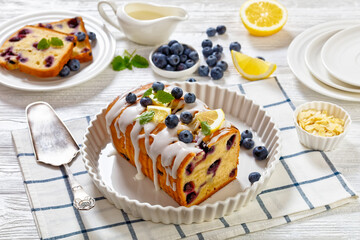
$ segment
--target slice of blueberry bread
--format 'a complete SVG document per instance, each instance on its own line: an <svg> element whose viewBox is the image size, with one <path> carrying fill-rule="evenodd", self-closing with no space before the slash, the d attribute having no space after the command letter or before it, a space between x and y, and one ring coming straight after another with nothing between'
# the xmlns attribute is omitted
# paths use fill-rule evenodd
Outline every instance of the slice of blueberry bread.
<svg viewBox="0 0 360 240"><path fill-rule="evenodd" d="M86 62L92 60L92 50L88 35L82 17L76 17L74 18L64 19L56 22L44 23L39 23L37 26L55 30L64 33L78 36L75 47L74 47L71 59L77 59L81 62Z"/></svg>
<svg viewBox="0 0 360 240"><path fill-rule="evenodd" d="M70 58L72 53L76 38L72 38L71 35L62 33L52 30L29 25L22 28L10 36L3 44L0 49L0 65L9 70L18 69L23 72L39 77L52 77L57 76L60 71Z"/></svg>

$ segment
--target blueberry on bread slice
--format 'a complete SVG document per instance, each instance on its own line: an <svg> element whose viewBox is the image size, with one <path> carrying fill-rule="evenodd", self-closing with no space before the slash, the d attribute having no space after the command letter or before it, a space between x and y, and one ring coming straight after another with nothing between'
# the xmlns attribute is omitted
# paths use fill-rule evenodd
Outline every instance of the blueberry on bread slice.
<svg viewBox="0 0 360 240"><path fill-rule="evenodd" d="M3 44L0 49L0 65L9 70L18 69L22 72L30 74L41 78L57 76L63 67L69 60L72 54L76 39L76 37L49 29L29 25L22 28L10 36Z"/></svg>
<svg viewBox="0 0 360 240"><path fill-rule="evenodd" d="M68 34L75 35L75 36L79 35L76 41L76 46L74 47L71 59L77 59L81 62L87 62L92 60L92 50L88 35L82 17L76 17L72 18L64 19L59 21L47 23L40 23L36 26L47 28Z"/></svg>

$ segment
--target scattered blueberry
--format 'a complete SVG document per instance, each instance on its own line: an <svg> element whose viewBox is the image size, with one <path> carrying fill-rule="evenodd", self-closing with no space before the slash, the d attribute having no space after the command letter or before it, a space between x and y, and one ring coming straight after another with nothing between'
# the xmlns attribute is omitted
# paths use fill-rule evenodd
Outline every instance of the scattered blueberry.
<svg viewBox="0 0 360 240"><path fill-rule="evenodd" d="M175 71L176 69L177 68L169 64L168 63L164 69L168 71Z"/></svg>
<svg viewBox="0 0 360 240"><path fill-rule="evenodd" d="M185 81L189 82L196 82L196 79L192 78L190 78Z"/></svg>
<svg viewBox="0 0 360 240"><path fill-rule="evenodd" d="M188 130L184 130L180 132L178 136L180 141L184 142L185 143L191 143L193 141L193 137L192 133Z"/></svg>
<svg viewBox="0 0 360 240"><path fill-rule="evenodd" d="M174 54L172 55L168 58L168 62L173 66L177 66L180 62L180 57L177 55Z"/></svg>
<svg viewBox="0 0 360 240"><path fill-rule="evenodd" d="M226 27L224 25L220 25L216 27L216 32L220 35L224 34L226 31Z"/></svg>
<svg viewBox="0 0 360 240"><path fill-rule="evenodd" d="M246 130L242 132L241 135L241 139L249 138L253 138L253 135L251 131L250 130Z"/></svg>
<svg viewBox="0 0 360 240"><path fill-rule="evenodd" d="M172 96L176 99L180 99L181 98L183 94L183 90L179 87L174 87L171 92Z"/></svg>
<svg viewBox="0 0 360 240"><path fill-rule="evenodd" d="M252 149L254 147L255 143L253 139L251 138L245 138L244 140L243 138L242 146L246 149Z"/></svg>
<svg viewBox="0 0 360 240"><path fill-rule="evenodd" d="M85 40L86 36L87 35L83 32L76 32L75 35L76 36L78 41L80 42Z"/></svg>
<svg viewBox="0 0 360 240"><path fill-rule="evenodd" d="M204 65L201 65L198 70L199 75L202 76L208 76L209 74L209 67Z"/></svg>
<svg viewBox="0 0 360 240"><path fill-rule="evenodd" d="M190 68L195 65L195 63L192 59L188 59L185 63L186 67L189 68Z"/></svg>
<svg viewBox="0 0 360 240"><path fill-rule="evenodd" d="M188 58L188 56L184 54L180 55L180 61L181 63L185 63Z"/></svg>
<svg viewBox="0 0 360 240"><path fill-rule="evenodd" d="M70 59L72 60L69 60L67 64L69 67L71 71L78 71L80 68L80 64L79 60L75 59Z"/></svg>
<svg viewBox="0 0 360 240"><path fill-rule="evenodd" d="M140 102L141 106L146 107L149 105L152 105L152 99L148 97L144 97L142 98L141 98Z"/></svg>
<svg viewBox="0 0 360 240"><path fill-rule="evenodd" d="M262 160L266 159L268 155L268 151L265 146L258 146L253 149L253 156L254 156L256 160Z"/></svg>
<svg viewBox="0 0 360 240"><path fill-rule="evenodd" d="M192 122L193 118L192 114L190 112L186 111L185 111L181 113L180 116L180 121L185 124L188 124Z"/></svg>
<svg viewBox="0 0 360 240"><path fill-rule="evenodd" d="M197 52L195 51L191 51L189 54L189 58L190 58L195 62L197 62L199 60L199 56Z"/></svg>
<svg viewBox="0 0 360 240"><path fill-rule="evenodd" d="M59 76L61 77L65 77L69 75L70 73L70 68L66 65L64 65L63 69L59 72Z"/></svg>
<svg viewBox="0 0 360 240"><path fill-rule="evenodd" d="M215 36L216 32L216 29L212 27L211 27L206 30L206 34L210 37L211 37Z"/></svg>
<svg viewBox="0 0 360 240"><path fill-rule="evenodd" d="M96 39L96 34L93 32L88 32L88 36L91 41L97 40Z"/></svg>
<svg viewBox="0 0 360 240"><path fill-rule="evenodd" d="M211 48L213 45L212 41L208 39L206 39L202 41L202 48L209 47Z"/></svg>
<svg viewBox="0 0 360 240"><path fill-rule="evenodd" d="M218 80L222 78L223 76L223 72L221 68L219 67L215 67L211 69L210 76L211 76L213 80Z"/></svg>
<svg viewBox="0 0 360 240"><path fill-rule="evenodd" d="M240 52L241 48L241 47L240 43L236 42L232 42L229 47L230 51L233 50L239 52Z"/></svg>
<svg viewBox="0 0 360 240"><path fill-rule="evenodd" d="M176 127L177 126L179 122L179 118L174 114L171 114L167 116L165 120L165 124L168 128L172 129Z"/></svg>
<svg viewBox="0 0 360 240"><path fill-rule="evenodd" d="M181 71L187 69L187 67L185 63L179 63L181 64L177 65L176 69L177 71Z"/></svg>
<svg viewBox="0 0 360 240"><path fill-rule="evenodd" d="M167 45L163 45L159 47L157 51L158 52L166 55L166 56L170 55L170 47Z"/></svg>
<svg viewBox="0 0 360 240"><path fill-rule="evenodd" d="M165 87L163 83L159 82L155 82L152 84L152 88L154 92L156 92L160 90L164 90Z"/></svg>
<svg viewBox="0 0 360 240"><path fill-rule="evenodd" d="M130 92L126 97L126 102L132 104L136 102L137 98L136 94Z"/></svg>
<svg viewBox="0 0 360 240"><path fill-rule="evenodd" d="M181 55L183 53L184 49L183 45L177 42L177 43L172 44L170 47L170 52L173 54L177 55Z"/></svg>
<svg viewBox="0 0 360 240"><path fill-rule="evenodd" d="M207 63L209 67L213 67L215 66L217 62L217 58L213 55L211 55L206 59L206 63Z"/></svg>
<svg viewBox="0 0 360 240"><path fill-rule="evenodd" d="M264 61L266 60L262 57L260 56L255 57L259 59L260 59Z"/></svg>
<svg viewBox="0 0 360 240"><path fill-rule="evenodd" d="M251 173L250 173L248 178L251 183L253 184L253 183L258 181L260 179L261 175L261 174L257 172L253 172Z"/></svg>
<svg viewBox="0 0 360 240"><path fill-rule="evenodd" d="M222 56L222 53L218 52L213 52L212 55L214 55L216 58L218 62L221 58Z"/></svg>
<svg viewBox="0 0 360 240"><path fill-rule="evenodd" d="M152 57L152 60L156 67L161 68L162 68L166 67L167 63L166 55L165 55L161 53L154 53Z"/></svg>
<svg viewBox="0 0 360 240"><path fill-rule="evenodd" d="M221 68L223 70L221 71L226 71L228 67L228 64L224 61L220 60L222 61L217 62L216 66Z"/></svg>
<svg viewBox="0 0 360 240"><path fill-rule="evenodd" d="M170 42L169 40L168 46L170 47L174 44L179 42L176 40L171 40Z"/></svg>
<svg viewBox="0 0 360 240"><path fill-rule="evenodd" d="M218 44L213 47L213 52L217 52L222 53L223 51L223 47L220 45Z"/></svg>
<svg viewBox="0 0 360 240"><path fill-rule="evenodd" d="M187 103L194 103L196 101L196 97L194 93L186 93L184 96L184 101Z"/></svg>
<svg viewBox="0 0 360 240"><path fill-rule="evenodd" d="M212 54L213 53L213 49L209 47L204 47L206 48L203 48L202 52L205 58L206 58Z"/></svg>

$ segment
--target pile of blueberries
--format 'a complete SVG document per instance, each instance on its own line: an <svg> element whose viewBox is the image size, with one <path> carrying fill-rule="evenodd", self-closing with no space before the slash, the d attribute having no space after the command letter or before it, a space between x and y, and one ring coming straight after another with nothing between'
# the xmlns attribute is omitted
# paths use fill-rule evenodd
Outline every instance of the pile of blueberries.
<svg viewBox="0 0 360 240"><path fill-rule="evenodd" d="M79 60L75 59L71 59L64 65L63 69L59 72L59 76L61 77L65 77L69 75L70 73L70 71L78 71L80 68L80 64ZM86 34L83 32L77 32L76 31L75 36L77 36L77 40L80 42L84 41L86 37ZM89 39L92 41L96 40L96 34L93 32L88 32Z"/></svg>
<svg viewBox="0 0 360 240"><path fill-rule="evenodd" d="M245 147L243 148L251 150L250 149L254 148L253 151L253 155L255 159L260 161L265 160L268 156L268 151L265 146L256 146L254 149L255 143L253 139L253 135L251 131L250 130L246 130L241 133L241 137L240 146ZM251 173L250 173L248 178L251 183L253 183L259 180L261 176L261 174L257 172L253 172Z"/></svg>
<svg viewBox="0 0 360 240"><path fill-rule="evenodd" d="M164 44L157 49L152 56L152 61L156 67L169 71L181 71L190 68L195 65L195 63L199 60L199 56L197 52L189 47L185 44L181 44L176 40L171 40L168 44Z"/></svg>

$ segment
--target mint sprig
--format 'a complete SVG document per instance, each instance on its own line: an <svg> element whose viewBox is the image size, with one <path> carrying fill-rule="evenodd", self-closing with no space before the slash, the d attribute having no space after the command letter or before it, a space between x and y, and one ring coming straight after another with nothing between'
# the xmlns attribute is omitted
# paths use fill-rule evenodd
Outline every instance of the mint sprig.
<svg viewBox="0 0 360 240"><path fill-rule="evenodd" d="M172 94L169 93L162 90L160 90L155 93L154 98L155 98L160 102L164 104L170 103L171 101L175 99L172 95Z"/></svg>
<svg viewBox="0 0 360 240"><path fill-rule="evenodd" d="M206 136L211 134L211 129L208 123L206 122L208 121L202 121L200 122L201 126L201 132Z"/></svg>
<svg viewBox="0 0 360 240"><path fill-rule="evenodd" d="M139 119L139 123L142 125L143 125L151 121L153 118L155 114L156 113L152 110L150 111L146 111L144 112L138 117L135 119Z"/></svg>
<svg viewBox="0 0 360 240"><path fill-rule="evenodd" d="M51 46L58 47L62 47L64 44L62 40L56 37L52 37L50 40L45 38L42 38L39 42L37 46L37 49L40 50L48 49Z"/></svg>
<svg viewBox="0 0 360 240"><path fill-rule="evenodd" d="M147 97L151 95L153 91L153 88L149 88L148 91L147 89L143 95L143 97Z"/></svg>
<svg viewBox="0 0 360 240"><path fill-rule="evenodd" d="M63 46L64 44L62 40L56 37L52 37L50 41L50 43L52 46L59 47Z"/></svg>
<svg viewBox="0 0 360 240"><path fill-rule="evenodd" d="M42 38L39 42L37 46L37 49L41 50L46 49L50 47L50 43L49 40L48 40L44 38Z"/></svg>
<svg viewBox="0 0 360 240"><path fill-rule="evenodd" d="M123 54L123 56L117 55L119 56L114 57L113 61L111 63L114 71L121 71L127 68L127 69L132 70L133 68L131 67L142 68L147 68L149 65L147 59L137 54L134 57L134 55L136 51L135 49L132 53L129 53L126 49Z"/></svg>

